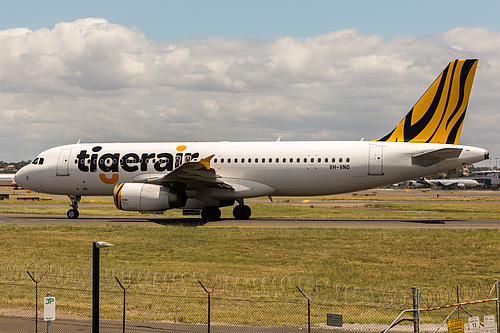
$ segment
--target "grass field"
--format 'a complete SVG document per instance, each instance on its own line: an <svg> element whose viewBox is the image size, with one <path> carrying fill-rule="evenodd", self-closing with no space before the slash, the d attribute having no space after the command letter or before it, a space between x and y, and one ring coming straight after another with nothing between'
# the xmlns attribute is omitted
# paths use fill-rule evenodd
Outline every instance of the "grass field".
<svg viewBox="0 0 500 333"><path fill-rule="evenodd" d="M287 197L279 197L274 199L274 203L270 204L267 198L250 199L246 200L252 208L252 217L257 218L328 218L351 219L494 219L500 219L500 192L486 191L439 191L417 190L409 191L373 190L359 193L307 198ZM40 194L34 194L24 190L15 191L10 188L0 188L0 193L11 193L11 199L0 200L0 214L34 214L65 215L68 209L69 199L63 196L51 196ZM83 197L80 206L80 214L94 216L141 216L141 213L121 211L115 208L111 197ZM182 210L170 210L165 212L165 217L177 217L182 216ZM232 217L232 207L221 208L223 217ZM18 199L33 195L39 197L42 201L23 201Z"/></svg>
<svg viewBox="0 0 500 333"><path fill-rule="evenodd" d="M180 226L147 227L137 226L95 227L71 226L69 221L67 226L1 226L0 258L2 262L34 262L83 267L91 266L92 242L100 239L116 245L101 252L102 267L132 268L143 271L174 272L204 272L232 274L246 277L301 276L364 286L394 283L404 286L416 285L438 287L451 285L473 279L500 278L497 254L500 249L500 230L398 229L256 228L200 228ZM251 204L255 217L369 218L500 218L500 195L495 192L467 196L455 193L443 193L440 197L419 191L410 194L369 196L349 195L315 198L281 198L270 205L261 200ZM25 203L12 199L0 201L0 213L21 213L66 214L68 199L55 198L49 203ZM83 201L81 213L92 215L115 215L119 213L112 205L110 198L90 198ZM230 209L225 209L222 216L230 216ZM180 214L176 211L168 214Z"/></svg>
<svg viewBox="0 0 500 333"><path fill-rule="evenodd" d="M398 229L387 230L379 229L263 228L201 228L168 226L162 227L121 226L113 227L37 226L0 226L1 235L0 254L3 262L30 262L51 263L68 266L90 267L92 258L92 241L101 240L113 243L114 247L102 251L101 267L117 268L164 272L204 272L233 274L244 277L301 276L364 286L394 283L406 286L447 286L471 280L487 278L500 278L497 256L500 245L500 230Z"/></svg>

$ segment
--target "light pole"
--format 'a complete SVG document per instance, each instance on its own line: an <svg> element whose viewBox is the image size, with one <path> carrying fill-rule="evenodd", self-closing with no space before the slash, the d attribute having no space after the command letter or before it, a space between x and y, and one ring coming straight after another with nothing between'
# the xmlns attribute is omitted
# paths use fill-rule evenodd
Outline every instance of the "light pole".
<svg viewBox="0 0 500 333"><path fill-rule="evenodd" d="M93 265L92 300L92 333L99 333L99 283L100 285L99 278L100 273L99 260L99 252L100 248L109 247L114 245L106 242L93 242Z"/></svg>

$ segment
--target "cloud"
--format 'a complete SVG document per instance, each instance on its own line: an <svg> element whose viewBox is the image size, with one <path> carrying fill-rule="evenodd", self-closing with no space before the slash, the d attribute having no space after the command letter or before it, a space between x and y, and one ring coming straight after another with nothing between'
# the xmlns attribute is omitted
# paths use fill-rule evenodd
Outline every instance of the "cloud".
<svg viewBox="0 0 500 333"><path fill-rule="evenodd" d="M484 29L459 27L441 34L414 37L402 36L387 40L378 35L365 35L354 29L343 30L306 38L284 37L268 40L223 38L188 39L178 42L155 42L147 39L141 31L114 24L100 18L89 18L70 22L61 22L52 29L31 30L22 28L0 31L0 138L3 143L0 149L0 160L29 159L48 147L75 142L81 138L83 142L112 141L166 141L273 140L280 136L285 140L345 140L374 139L383 136L395 126L448 63L454 58L480 58L479 67L461 142L490 149L493 156L500 154L500 146L485 133L496 133L500 58L500 32Z"/></svg>

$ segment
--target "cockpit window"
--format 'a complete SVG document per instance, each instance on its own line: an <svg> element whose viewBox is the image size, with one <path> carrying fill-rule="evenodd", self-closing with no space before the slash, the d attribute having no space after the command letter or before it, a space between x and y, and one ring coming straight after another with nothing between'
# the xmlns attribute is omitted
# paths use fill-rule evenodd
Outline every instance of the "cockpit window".
<svg viewBox="0 0 500 333"><path fill-rule="evenodd" d="M42 165L44 162L44 158L37 158L39 157L35 158L35 160L33 160L32 164L38 165Z"/></svg>

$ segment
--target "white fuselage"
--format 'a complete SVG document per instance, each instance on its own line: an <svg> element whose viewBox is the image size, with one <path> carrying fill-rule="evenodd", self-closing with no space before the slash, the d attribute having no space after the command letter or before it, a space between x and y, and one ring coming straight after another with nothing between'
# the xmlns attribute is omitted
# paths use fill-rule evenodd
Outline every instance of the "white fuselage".
<svg viewBox="0 0 500 333"><path fill-rule="evenodd" d="M18 185L35 191L56 194L79 195L112 195L115 185L121 183L138 182L155 176L167 174L183 163L190 161L198 161L215 153L210 164L222 181L232 186L233 190L223 189L211 189L211 196L219 198L242 198L260 196L307 196L335 194L356 191L391 184L474 163L489 157L486 149L458 145L392 142L336 141L288 142L271 142L142 143L106 143L65 145L44 151L35 160L38 164L31 164L21 169L16 175L15 180ZM412 163L413 156L444 148L463 149L458 158L448 158L427 167ZM187 184L188 198L196 197L196 193L191 193Z"/></svg>
<svg viewBox="0 0 500 333"><path fill-rule="evenodd" d="M15 174L0 174L0 186L9 186L13 187L17 185L15 183L14 180Z"/></svg>

